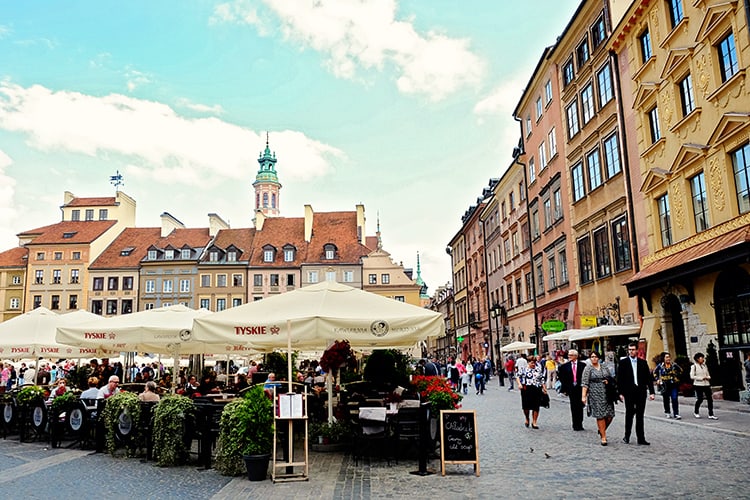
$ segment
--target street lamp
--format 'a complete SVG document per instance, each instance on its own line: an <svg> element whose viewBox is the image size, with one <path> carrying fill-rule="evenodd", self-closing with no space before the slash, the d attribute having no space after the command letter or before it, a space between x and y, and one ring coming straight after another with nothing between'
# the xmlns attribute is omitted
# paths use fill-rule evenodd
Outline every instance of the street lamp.
<svg viewBox="0 0 750 500"><path fill-rule="evenodd" d="M501 348L502 348L502 339L503 333L500 329L499 323L499 319L505 315L506 311L504 306L495 303L490 309L490 314L495 320L495 331L498 332L498 341ZM490 329L490 346L494 346L492 339L492 329ZM491 352L493 362L494 364L494 355L492 347Z"/></svg>

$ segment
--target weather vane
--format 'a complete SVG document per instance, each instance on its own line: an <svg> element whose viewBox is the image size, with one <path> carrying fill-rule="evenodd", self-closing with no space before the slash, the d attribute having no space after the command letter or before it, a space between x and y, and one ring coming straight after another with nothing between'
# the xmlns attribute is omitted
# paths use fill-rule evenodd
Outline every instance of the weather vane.
<svg viewBox="0 0 750 500"><path fill-rule="evenodd" d="M123 178L121 174L120 175L119 170L116 170L116 175L110 176L110 183L115 186L117 192L119 192L119 187L123 185L124 185Z"/></svg>

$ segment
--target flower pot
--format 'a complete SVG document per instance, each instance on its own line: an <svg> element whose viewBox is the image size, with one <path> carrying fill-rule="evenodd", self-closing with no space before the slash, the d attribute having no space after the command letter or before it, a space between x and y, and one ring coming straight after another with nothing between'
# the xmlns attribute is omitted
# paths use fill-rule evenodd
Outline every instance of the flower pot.
<svg viewBox="0 0 750 500"><path fill-rule="evenodd" d="M262 481L266 479L268 475L268 467L270 459L270 454L262 454L260 455L242 455L246 466L248 476L249 481Z"/></svg>

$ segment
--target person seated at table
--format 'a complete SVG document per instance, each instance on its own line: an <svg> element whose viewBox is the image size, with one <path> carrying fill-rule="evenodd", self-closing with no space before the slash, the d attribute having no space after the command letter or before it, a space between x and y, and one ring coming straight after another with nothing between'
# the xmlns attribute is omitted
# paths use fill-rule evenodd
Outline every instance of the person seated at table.
<svg viewBox="0 0 750 500"><path fill-rule="evenodd" d="M201 394L206 395L212 393L219 393L220 391L216 378L216 371L210 370L203 378L200 384L201 390Z"/></svg>
<svg viewBox="0 0 750 500"><path fill-rule="evenodd" d="M108 384L99 389L97 397L99 399L107 399L112 396L120 393L120 389L118 385L120 381L118 376L112 374L108 379Z"/></svg>
<svg viewBox="0 0 750 500"><path fill-rule="evenodd" d="M64 394L69 390L66 386L66 378L61 378L56 381L55 386L51 389L49 399L51 401L57 397Z"/></svg>
<svg viewBox="0 0 750 500"><path fill-rule="evenodd" d="M185 385L184 391L184 395L189 397L193 397L196 393L200 394L200 388L199 384L195 375L190 375Z"/></svg>
<svg viewBox="0 0 750 500"><path fill-rule="evenodd" d="M172 386L172 378L171 374L167 373L162 377L159 381L158 387L166 391L170 390Z"/></svg>
<svg viewBox="0 0 750 500"><path fill-rule="evenodd" d="M315 375L315 376L313 380L313 384L317 386L321 387L325 386L325 374L324 372L320 372Z"/></svg>
<svg viewBox="0 0 750 500"><path fill-rule="evenodd" d="M312 386L314 383L315 374L313 370L309 370L303 382L308 386Z"/></svg>
<svg viewBox="0 0 750 500"><path fill-rule="evenodd" d="M238 374L237 377L237 381L235 384L234 388L237 393L241 392L243 390L248 387L249 387L249 385L247 381L247 376L244 374Z"/></svg>
<svg viewBox="0 0 750 500"><path fill-rule="evenodd" d="M264 390L269 397L269 398L273 398L273 394L274 388L282 387L280 383L276 381L275 373L272 372L268 374L267 380L264 384Z"/></svg>
<svg viewBox="0 0 750 500"><path fill-rule="evenodd" d="M145 385L144 392L138 395L138 399L143 402L156 402L160 401L160 396L156 393L157 387L156 383L153 381L148 381Z"/></svg>
<svg viewBox="0 0 750 500"><path fill-rule="evenodd" d="M80 399L97 399L99 390L98 387L99 380L94 376L90 376L87 381L88 388L80 394Z"/></svg>

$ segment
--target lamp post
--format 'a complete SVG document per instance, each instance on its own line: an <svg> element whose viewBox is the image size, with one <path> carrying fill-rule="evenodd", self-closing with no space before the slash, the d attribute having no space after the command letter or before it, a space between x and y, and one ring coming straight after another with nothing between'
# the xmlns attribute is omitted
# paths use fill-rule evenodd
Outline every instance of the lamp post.
<svg viewBox="0 0 750 500"><path fill-rule="evenodd" d="M499 321L500 318L504 317L505 313L505 307L496 303L495 303L490 310L490 314L495 320L495 329L498 334L498 343L502 349L502 338L504 332L500 330ZM493 346L492 335L490 337L490 345ZM493 364L494 362L494 352L492 356ZM492 332L491 328L489 332ZM500 356L499 352L497 356Z"/></svg>

